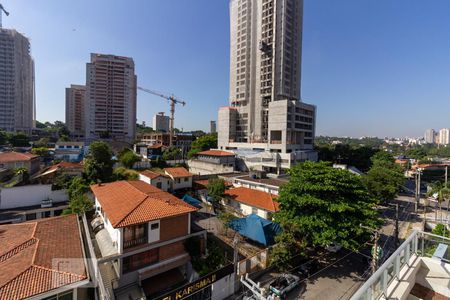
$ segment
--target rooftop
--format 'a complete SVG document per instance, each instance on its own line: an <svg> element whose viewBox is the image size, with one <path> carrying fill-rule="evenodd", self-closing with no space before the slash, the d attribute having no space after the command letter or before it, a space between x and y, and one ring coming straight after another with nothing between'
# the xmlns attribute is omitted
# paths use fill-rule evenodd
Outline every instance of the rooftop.
<svg viewBox="0 0 450 300"><path fill-rule="evenodd" d="M117 181L111 183L91 185L91 189L95 196L100 203L108 218L114 228L124 227L128 226L179 215L190 213L196 211L197 209L174 196L142 181Z"/></svg>
<svg viewBox="0 0 450 300"><path fill-rule="evenodd" d="M234 153L220 150L215 150L211 149L213 150L201 151L203 152L198 152L197 155L202 155L211 156L224 157L235 156L235 154Z"/></svg>
<svg viewBox="0 0 450 300"><path fill-rule="evenodd" d="M18 161L28 161L38 157L39 156L29 153L22 153L11 151L13 152L4 152L0 153L0 162L4 163Z"/></svg>
<svg viewBox="0 0 450 300"><path fill-rule="evenodd" d="M65 142L63 141L59 141L55 143L57 144L55 145L64 146L84 146L84 142L69 141Z"/></svg>
<svg viewBox="0 0 450 300"><path fill-rule="evenodd" d="M145 171L141 171L140 174L142 174L142 175L147 177L151 179L154 179L158 177L167 177L167 175L156 172L149 170L143 170Z"/></svg>
<svg viewBox="0 0 450 300"><path fill-rule="evenodd" d="M278 197L272 194L257 190L243 187L239 187L231 189L225 191L225 194L230 197L237 201L248 205L254 207L258 208L263 209L270 212L275 212L279 210L279 205L277 201L275 201Z"/></svg>
<svg viewBox="0 0 450 300"><path fill-rule="evenodd" d="M164 168L164 171L169 175L175 178L180 177L189 177L194 176L188 170L183 167L175 167L171 168Z"/></svg>
<svg viewBox="0 0 450 300"><path fill-rule="evenodd" d="M21 299L33 296L56 289L62 286L82 281L88 278L86 272L79 227L76 214L43 219L23 223L3 225L0 226L0 270L0 294L3 299ZM64 258L65 265L58 263L57 258ZM75 259L68 263L68 259Z"/></svg>

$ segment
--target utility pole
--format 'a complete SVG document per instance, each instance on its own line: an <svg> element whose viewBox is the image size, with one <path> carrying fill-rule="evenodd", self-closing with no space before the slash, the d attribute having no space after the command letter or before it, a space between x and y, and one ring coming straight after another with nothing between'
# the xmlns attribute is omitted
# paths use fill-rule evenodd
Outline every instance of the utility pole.
<svg viewBox="0 0 450 300"><path fill-rule="evenodd" d="M448 175L448 167L446 164L445 169L445 187L447 187Z"/></svg>
<svg viewBox="0 0 450 300"><path fill-rule="evenodd" d="M415 205L415 212L417 212L418 207L417 207L418 191L418 171L416 170L415 174L414 172L415 184L415 200L416 198Z"/></svg>
<svg viewBox="0 0 450 300"><path fill-rule="evenodd" d="M374 244L372 252L372 273L373 275L376 271L378 267L378 261L379 257L378 248L379 232L378 231L374 231Z"/></svg>
<svg viewBox="0 0 450 300"><path fill-rule="evenodd" d="M396 211L395 220L395 248L397 249L399 246L399 204L397 203L395 204L390 204L390 206L395 206Z"/></svg>
<svg viewBox="0 0 450 300"><path fill-rule="evenodd" d="M416 213L417 211L419 206L420 206L421 190L421 173L422 169L420 168L418 168L418 191L417 206Z"/></svg>

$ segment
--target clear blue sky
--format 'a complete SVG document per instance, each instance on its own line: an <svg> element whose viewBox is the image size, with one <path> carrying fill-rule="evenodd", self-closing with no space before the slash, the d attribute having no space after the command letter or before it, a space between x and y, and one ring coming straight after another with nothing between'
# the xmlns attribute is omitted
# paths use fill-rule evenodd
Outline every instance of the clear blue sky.
<svg viewBox="0 0 450 300"><path fill-rule="evenodd" d="M303 50L302 99L318 106L317 134L347 136L374 135L381 136L422 135L426 128L450 127L450 0L305 0ZM64 120L65 88L71 84L85 84L85 67L91 52L107 53L134 57L139 86L176 94L188 102L187 106L178 108L175 125L186 130L197 129L208 130L210 119L217 119L217 107L228 104L229 48L229 23L228 0L142 0L138 1L98 0L84 1L54 0L0 0L12 15L3 18L4 28L15 28L30 38L36 65L37 117L40 121ZM168 105L161 99L138 91L138 121L150 124L152 115L160 111L168 111Z"/></svg>

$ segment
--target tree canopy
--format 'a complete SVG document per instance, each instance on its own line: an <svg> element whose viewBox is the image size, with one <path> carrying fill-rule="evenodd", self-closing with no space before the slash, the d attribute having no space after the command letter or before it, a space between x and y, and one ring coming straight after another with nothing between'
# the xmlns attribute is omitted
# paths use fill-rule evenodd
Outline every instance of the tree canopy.
<svg viewBox="0 0 450 300"><path fill-rule="evenodd" d="M91 144L89 148L89 152L85 160L84 167L84 171L87 179L93 182L101 181L102 182L107 182L111 180L113 171L112 151L109 145L102 141L96 141Z"/></svg>
<svg viewBox="0 0 450 300"><path fill-rule="evenodd" d="M324 246L335 243L351 249L356 249L368 238L368 231L362 225L372 228L376 227L379 221L374 201L359 177L346 170L333 168L327 163L323 162L315 163L307 161L289 169L290 181L281 187L279 198L280 210L274 216L274 220L282 226L283 232L276 239L278 243L274 250L275 260L287 260L309 246Z"/></svg>
<svg viewBox="0 0 450 300"><path fill-rule="evenodd" d="M172 146L164 150L162 157L165 160L173 160L180 159L182 155L181 151L178 147L174 146Z"/></svg>
<svg viewBox="0 0 450 300"><path fill-rule="evenodd" d="M81 177L74 177L68 185L69 207L63 211L63 214L72 214L70 213L82 214L87 211L91 209L93 205L92 201L88 198L86 194L89 189L88 183Z"/></svg>
<svg viewBox="0 0 450 300"><path fill-rule="evenodd" d="M393 157L388 153L384 151L381 151L372 157L372 162L373 164L371 168L363 178L363 180L372 197L373 197L379 202L387 202L395 198L399 191L401 186L404 184L405 178L403 172L402 167L395 163Z"/></svg>
<svg viewBox="0 0 450 300"><path fill-rule="evenodd" d="M203 151L208 150L212 148L217 148L217 134L208 134L202 136L198 138L192 143L190 151L188 153L188 158L192 158L196 153Z"/></svg>
<svg viewBox="0 0 450 300"><path fill-rule="evenodd" d="M118 158L120 163L126 168L131 169L135 163L141 161L141 157L135 154L132 150L128 148L125 148L119 153Z"/></svg>

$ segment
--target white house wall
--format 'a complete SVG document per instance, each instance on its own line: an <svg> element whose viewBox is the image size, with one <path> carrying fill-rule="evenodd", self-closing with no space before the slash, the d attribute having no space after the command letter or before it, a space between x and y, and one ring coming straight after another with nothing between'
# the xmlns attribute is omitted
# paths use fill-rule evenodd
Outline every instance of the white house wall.
<svg viewBox="0 0 450 300"><path fill-rule="evenodd" d="M113 228L113 227L109 221L106 213L103 213L106 215L102 215L101 210L101 206L96 197L95 199L95 208L96 210L102 218L104 223L104 227L108 232L113 243L115 248L116 248L118 253L123 253L123 251L122 234L121 229L117 229Z"/></svg>
<svg viewBox="0 0 450 300"><path fill-rule="evenodd" d="M4 188L0 189L0 209L8 209L20 207L33 206L41 204L42 200L51 199L55 203L68 201L67 190L52 191L51 188L52 185L48 184L49 185L30 185L8 188Z"/></svg>

